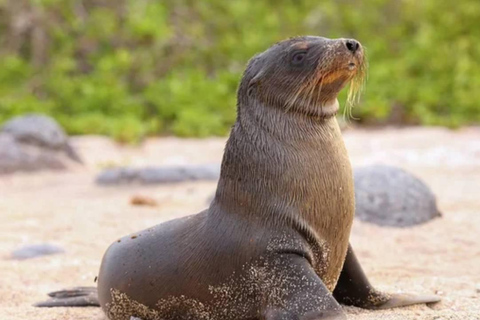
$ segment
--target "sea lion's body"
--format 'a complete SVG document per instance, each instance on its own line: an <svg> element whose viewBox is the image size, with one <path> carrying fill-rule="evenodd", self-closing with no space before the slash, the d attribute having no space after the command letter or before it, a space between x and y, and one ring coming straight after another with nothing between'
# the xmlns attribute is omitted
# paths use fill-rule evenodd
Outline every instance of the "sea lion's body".
<svg viewBox="0 0 480 320"><path fill-rule="evenodd" d="M131 316L146 320L283 320L346 319L338 302L370 308L392 307L434 300L385 295L373 290L348 244L354 213L354 196L352 171L338 125L334 116L338 109L337 95L346 83L362 73L364 58L360 44L354 40L333 40L317 37L297 37L278 43L251 60L243 76L238 92L237 119L226 146L216 195L209 208L199 214L167 222L119 240L111 245L104 256L98 279L98 300L95 291L81 289L50 294L54 299L40 306L83 305L100 304L111 320L128 320Z"/></svg>
<svg viewBox="0 0 480 320"><path fill-rule="evenodd" d="M352 174L347 155L335 118L327 120L310 122L312 133L287 143L263 144L263 139L251 140L252 133L238 125L234 127L226 148L223 164L228 175L222 175L216 196L209 209L196 215L171 221L122 239L111 246L105 255L98 279L99 302L112 319L127 319L133 314L145 320L144 308L133 302L123 317L124 309L111 308L112 288L115 296L120 292L130 299L148 307L160 319L173 319L171 307L177 308L186 314L174 314L182 319L191 314L208 315L205 319L257 319L265 308L282 307L277 303L293 292L292 282L297 290L309 295L312 301L327 293L322 286L322 282L333 292L344 261L354 212L354 200ZM325 305L306 303L304 296L298 296L296 303L308 312L323 310ZM305 284L299 274L312 279ZM335 305L334 300L324 299L326 304ZM221 314L226 309L230 314Z"/></svg>

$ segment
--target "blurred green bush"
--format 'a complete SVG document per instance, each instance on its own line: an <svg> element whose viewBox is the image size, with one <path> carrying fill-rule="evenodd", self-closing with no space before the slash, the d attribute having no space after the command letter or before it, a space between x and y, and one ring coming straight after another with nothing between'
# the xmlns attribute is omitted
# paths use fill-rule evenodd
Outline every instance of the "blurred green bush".
<svg viewBox="0 0 480 320"><path fill-rule="evenodd" d="M480 122L480 0L447 1L425 0L335 0L329 1L257 0L203 1L177 0L152 1L144 0L0 0L0 123L17 114L35 111L53 115L72 134L107 134L120 141L133 142L148 134L174 134L182 136L226 135L235 117L235 91L243 69L249 58L278 40L295 35L310 34L332 37L354 37L365 45L370 62L369 79L361 103L353 112L362 122L371 124L394 123L456 126Z"/></svg>

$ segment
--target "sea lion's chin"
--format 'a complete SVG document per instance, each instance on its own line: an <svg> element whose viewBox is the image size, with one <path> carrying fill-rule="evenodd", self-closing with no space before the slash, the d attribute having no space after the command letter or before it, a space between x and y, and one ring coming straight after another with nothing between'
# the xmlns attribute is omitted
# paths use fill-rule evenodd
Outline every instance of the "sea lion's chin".
<svg viewBox="0 0 480 320"><path fill-rule="evenodd" d="M319 108L321 115L324 118L329 118L335 116L339 110L339 103L337 99L334 99L333 101L323 104L317 107L318 108Z"/></svg>

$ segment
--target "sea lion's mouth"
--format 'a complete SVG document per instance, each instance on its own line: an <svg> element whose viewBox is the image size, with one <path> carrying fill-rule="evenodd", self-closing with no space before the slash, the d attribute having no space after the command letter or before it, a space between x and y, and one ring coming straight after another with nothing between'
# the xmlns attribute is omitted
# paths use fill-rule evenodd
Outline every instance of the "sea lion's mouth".
<svg viewBox="0 0 480 320"><path fill-rule="evenodd" d="M349 85L347 101L349 106L358 101L359 94L365 79L367 65L364 52L360 43L354 40L335 39L326 44L323 42L319 43L315 42L306 44L302 42L302 46L295 45L295 50L308 50L309 57L306 61L303 69L297 66L291 69L295 74L295 79L284 84L281 81L282 92L274 91L274 96L279 99L287 111L293 108L307 114L326 118L334 115L338 109L338 104L331 104L336 100L339 93L345 86ZM274 100L272 96L265 101Z"/></svg>

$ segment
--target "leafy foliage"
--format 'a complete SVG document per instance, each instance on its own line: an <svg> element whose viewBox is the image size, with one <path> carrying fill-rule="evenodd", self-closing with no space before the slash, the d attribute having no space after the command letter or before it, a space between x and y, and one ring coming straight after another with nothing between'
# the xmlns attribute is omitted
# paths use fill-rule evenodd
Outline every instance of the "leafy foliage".
<svg viewBox="0 0 480 320"><path fill-rule="evenodd" d="M210 1L176 0L153 1L147 0L0 0L0 122L18 114L35 111L53 115L70 133L108 134L121 141L133 142L148 134L174 134L184 136L226 135L235 117L235 91L243 69L249 58L278 40L295 35L314 34L330 37L354 37L365 45L370 62L369 79L361 104L354 110L356 116L366 123L394 123L456 126L480 122L480 63L480 2L476 0L453 1L375 0L300 1L282 0L256 1L252 0Z"/></svg>

